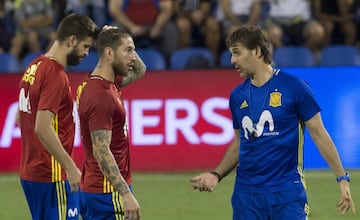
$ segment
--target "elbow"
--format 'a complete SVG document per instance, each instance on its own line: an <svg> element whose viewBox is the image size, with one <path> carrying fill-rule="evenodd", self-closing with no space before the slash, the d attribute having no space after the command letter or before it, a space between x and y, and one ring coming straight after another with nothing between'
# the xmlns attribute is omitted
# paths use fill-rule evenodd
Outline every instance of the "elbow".
<svg viewBox="0 0 360 220"><path fill-rule="evenodd" d="M48 129L44 127L46 126L41 125L37 123L36 122L34 129L34 131L37 137L41 140L42 140L47 129L48 131Z"/></svg>

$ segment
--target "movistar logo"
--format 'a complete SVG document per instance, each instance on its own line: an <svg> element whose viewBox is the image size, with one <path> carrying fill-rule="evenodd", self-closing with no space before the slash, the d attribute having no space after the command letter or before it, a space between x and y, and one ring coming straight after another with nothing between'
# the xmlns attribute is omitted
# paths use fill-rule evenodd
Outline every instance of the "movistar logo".
<svg viewBox="0 0 360 220"><path fill-rule="evenodd" d="M251 134L255 131L258 137L265 135L266 136L274 135L278 135L280 133L278 132L273 132L274 130L274 121L271 112L268 110L264 110L261 114L258 123L254 124L250 117L247 116L243 117L242 122L242 126L244 133L245 139L249 139ZM263 134L265 124L268 124L270 133Z"/></svg>
<svg viewBox="0 0 360 220"><path fill-rule="evenodd" d="M78 214L78 209L77 208L71 209L72 208L68 209L68 214L67 212L68 217L73 217L78 216L79 212Z"/></svg>

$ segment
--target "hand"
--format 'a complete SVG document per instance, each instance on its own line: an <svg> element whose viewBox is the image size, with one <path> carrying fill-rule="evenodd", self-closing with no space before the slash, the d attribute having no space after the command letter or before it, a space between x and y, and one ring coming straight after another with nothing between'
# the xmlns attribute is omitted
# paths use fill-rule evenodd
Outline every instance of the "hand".
<svg viewBox="0 0 360 220"><path fill-rule="evenodd" d="M79 185L81 177L81 173L79 169L75 166L74 168L66 172L67 176L67 178L69 182L71 188L71 192L77 192L79 189Z"/></svg>
<svg viewBox="0 0 360 220"><path fill-rule="evenodd" d="M162 29L158 28L155 24L150 30L150 34L149 35L151 39L156 39L160 36L161 30Z"/></svg>
<svg viewBox="0 0 360 220"><path fill-rule="evenodd" d="M337 211L342 215L343 215L350 209L351 209L353 214L355 214L355 205L352 199L349 186L349 182L345 181L342 181L338 184L340 184L341 197L339 202L337 205Z"/></svg>
<svg viewBox="0 0 360 220"><path fill-rule="evenodd" d="M192 188L194 190L199 190L200 192L205 191L210 192L214 191L214 190L218 184L218 179L215 175L210 173L211 172L207 172L203 173L190 179L191 182L193 183Z"/></svg>
<svg viewBox="0 0 360 220"><path fill-rule="evenodd" d="M117 26L105 25L104 25L102 29L104 31L112 29L118 29L118 27Z"/></svg>
<svg viewBox="0 0 360 220"><path fill-rule="evenodd" d="M129 29L131 35L135 37L140 36L141 36L145 35L146 31L146 28L143 26L137 25L135 25L130 28L132 29Z"/></svg>
<svg viewBox="0 0 360 220"><path fill-rule="evenodd" d="M140 220L140 207L137 201L131 192L128 192L122 196L123 198L125 213L125 219L128 220Z"/></svg>

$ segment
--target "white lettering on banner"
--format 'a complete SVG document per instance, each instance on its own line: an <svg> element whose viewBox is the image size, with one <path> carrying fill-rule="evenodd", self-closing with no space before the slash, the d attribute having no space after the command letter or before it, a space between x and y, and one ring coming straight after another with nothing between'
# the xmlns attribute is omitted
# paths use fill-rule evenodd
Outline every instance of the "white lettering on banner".
<svg viewBox="0 0 360 220"><path fill-rule="evenodd" d="M131 122L130 127L131 125L132 143L134 145L160 145L163 141L163 134L144 134L144 127L155 127L159 125L160 121L160 116L146 116L142 113L147 110L160 110L162 106L162 101L159 99L154 99L150 100L135 100L131 102Z"/></svg>
<svg viewBox="0 0 360 220"><path fill-rule="evenodd" d="M232 120L216 112L217 109L224 110L228 109L228 99L221 97L213 97L206 100L199 108L195 102L189 99L137 99L130 102L124 100L125 108L130 110L131 143L135 146L157 146L163 144L172 145L176 145L180 134L191 144L198 144L202 143L212 145L223 145L229 143L233 137ZM9 107L0 142L0 148L10 148L13 138L20 138L20 130L16 123L16 115L18 103L16 102ZM196 132L195 127L199 121L201 117L210 125L220 128L219 132L212 132L206 131L199 134ZM75 133L74 146L77 147L81 145L80 127L76 104L74 103L73 113L75 122ZM161 125L161 120L164 120L165 131L160 133L145 133L145 129L152 128L156 128ZM184 116L179 117L177 112L185 112ZM153 113L155 111L161 111L164 115ZM147 111L153 112L144 114Z"/></svg>
<svg viewBox="0 0 360 220"><path fill-rule="evenodd" d="M191 144L199 144L200 140L193 128L196 124L199 118L199 114L198 109L195 103L190 100L186 99L172 99L166 100L165 107L165 119L166 123L165 125L166 143L174 146L177 142L177 131L181 132ZM182 118L177 117L177 111L184 111L188 114Z"/></svg>
<svg viewBox="0 0 360 220"><path fill-rule="evenodd" d="M228 143L233 139L234 135L232 124L232 120L222 115L218 114L213 110L217 109L221 109L226 110L229 108L229 103L228 99L220 97L214 97L206 100L201 108L201 114L207 122L220 128L221 128L222 132L217 134L209 132L204 133L201 137L201 141L207 144L212 145L222 145Z"/></svg>
<svg viewBox="0 0 360 220"><path fill-rule="evenodd" d="M10 147L12 143L12 139L21 137L21 132L19 127L17 126L16 121L16 115L18 108L18 102L13 103L9 106L8 111L2 131L2 133L0 141L0 148L8 148ZM76 129L75 128L75 133L74 146L80 146L81 144L81 140L80 133L78 116L77 111L76 104L74 103L73 115L74 117Z"/></svg>
<svg viewBox="0 0 360 220"><path fill-rule="evenodd" d="M16 103L11 104L9 108L8 107L8 111L3 128L0 143L0 148L9 148L11 145L13 137L14 138L20 138L20 128L17 126L16 121L16 116L18 108L18 102L14 102Z"/></svg>

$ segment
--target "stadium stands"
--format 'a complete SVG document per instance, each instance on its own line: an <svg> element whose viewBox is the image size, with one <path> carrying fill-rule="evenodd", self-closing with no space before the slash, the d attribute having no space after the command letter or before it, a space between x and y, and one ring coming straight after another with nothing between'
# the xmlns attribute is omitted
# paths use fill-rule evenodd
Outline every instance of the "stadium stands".
<svg viewBox="0 0 360 220"><path fill-rule="evenodd" d="M0 53L0 72L3 73L18 73L20 70L20 65L17 59L17 58L12 55L8 53Z"/></svg>
<svg viewBox="0 0 360 220"><path fill-rule="evenodd" d="M359 53L358 49L354 46L344 45L333 45L325 48L321 51L320 60L319 66L335 66L354 65L360 65L359 60Z"/></svg>
<svg viewBox="0 0 360 220"><path fill-rule="evenodd" d="M165 57L164 58L163 54L158 51L154 49L148 48L142 48L136 50L138 54L146 65L147 70L151 71L152 70L163 70L167 69Z"/></svg>
<svg viewBox="0 0 360 220"><path fill-rule="evenodd" d="M25 70L28 65L37 57L43 53L41 52L29 52L31 53L27 53L22 60L22 64L21 66L22 70Z"/></svg>
<svg viewBox="0 0 360 220"><path fill-rule="evenodd" d="M198 69L214 67L215 65L215 59L212 54L208 49L202 48L185 48L176 51L171 55L170 60L170 68L171 70L192 69Z"/></svg>
<svg viewBox="0 0 360 220"><path fill-rule="evenodd" d="M311 50L305 47L301 46L290 46L286 47L276 48L273 54L273 61L275 66L282 67L294 66L301 67L315 66L316 62L315 58Z"/></svg>
<svg viewBox="0 0 360 220"><path fill-rule="evenodd" d="M80 63L80 64L74 66L70 66L68 71L75 72L90 72L94 69L97 64L98 60L98 57L97 52L93 51L89 51L88 57L87 55Z"/></svg>

